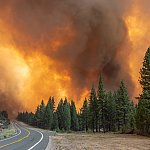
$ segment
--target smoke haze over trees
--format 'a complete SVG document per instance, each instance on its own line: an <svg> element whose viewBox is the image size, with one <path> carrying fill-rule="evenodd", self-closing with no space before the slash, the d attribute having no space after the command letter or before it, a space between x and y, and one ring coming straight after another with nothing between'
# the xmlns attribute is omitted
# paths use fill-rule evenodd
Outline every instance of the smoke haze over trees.
<svg viewBox="0 0 150 150"><path fill-rule="evenodd" d="M53 97L50 97L46 107L42 99L41 105L37 107L35 114L26 112L27 113L18 113L17 119L26 123L43 128L54 130L63 130L67 131L71 130L76 131L86 131L91 130L94 132L114 132L118 131L124 133L135 133L135 132L146 135L150 135L150 125L149 127L150 119L149 121L150 115L150 56L150 48L148 48L144 58L143 65L140 71L140 83L142 87L142 94L138 96L139 102L135 108L135 106L129 97L127 88L124 82L125 81L121 81L118 90L114 91L113 93L105 90L102 75L99 79L98 89L96 90L93 84L91 89L89 99L85 98L85 99L79 113L77 113L76 108L74 101L68 102L67 97L65 100L61 99L56 109L55 108L55 102Z"/></svg>
<svg viewBox="0 0 150 150"><path fill-rule="evenodd" d="M24 122L37 127L52 130L63 130L67 131L71 130L76 131L86 131L91 130L94 132L102 132L119 131L123 133L131 132L133 133L135 129L135 108L133 104L129 98L127 90L125 85L123 81L121 81L119 89L113 94L110 92L106 92L103 88L103 82L101 77L98 88L98 97L93 85L90 94L89 100L85 99L83 103L83 107L81 108L79 113L77 113L75 104L72 99L70 103L65 97L65 101L61 99L55 111L55 102L53 97L50 97L46 106L45 105L43 99L41 103L37 108L35 114L26 112L18 113L17 119Z"/></svg>
<svg viewBox="0 0 150 150"><path fill-rule="evenodd" d="M48 95L53 95L58 98L67 96L76 99L76 104L79 109L81 98L86 95L89 86L91 82L96 84L100 73L103 74L107 90L116 90L121 79L125 80L128 86L130 97L135 97L136 86L135 83L137 79L133 79L132 74L134 70L131 66L133 66L132 61L137 59L130 60L130 56L134 51L132 47L135 43L132 40L131 32L129 31L128 20L125 18L131 14L137 3L141 12L145 11L150 1L146 0L144 2L135 2L135 0L128 0L124 1L116 0L75 0L62 0L64 1L57 0L53 1L45 0L44 1L38 0L15 0L11 1L7 0L1 0L0 3L0 71L0 106L1 106L8 110L10 115L14 116L18 110L26 109L30 110L34 110L35 108L34 104L39 104L39 99L48 99ZM136 48L136 53L141 59L141 48L140 50ZM147 30L141 30L144 32L149 33L149 28L144 26ZM146 24L149 16L147 12ZM133 17L133 21L137 19ZM129 24L131 21L129 17ZM137 70L139 66L134 69ZM143 41L149 41L147 39Z"/></svg>

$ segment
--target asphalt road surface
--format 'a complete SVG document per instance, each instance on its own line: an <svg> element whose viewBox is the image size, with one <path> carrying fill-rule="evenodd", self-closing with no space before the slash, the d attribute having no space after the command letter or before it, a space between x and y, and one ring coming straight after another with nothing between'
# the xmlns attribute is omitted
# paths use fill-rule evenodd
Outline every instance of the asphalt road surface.
<svg viewBox="0 0 150 150"><path fill-rule="evenodd" d="M34 128L30 128L26 126L22 126L24 125L18 123L14 123L14 124L17 129L17 134L9 138L2 140L0 140L0 150L45 150L48 144L49 140L49 136L53 135L52 134L52 133L47 131Z"/></svg>

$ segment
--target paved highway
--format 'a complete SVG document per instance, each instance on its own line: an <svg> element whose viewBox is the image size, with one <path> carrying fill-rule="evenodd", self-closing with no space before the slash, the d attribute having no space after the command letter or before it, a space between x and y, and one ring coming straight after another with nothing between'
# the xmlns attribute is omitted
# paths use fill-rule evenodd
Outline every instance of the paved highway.
<svg viewBox="0 0 150 150"><path fill-rule="evenodd" d="M17 129L17 134L9 138L2 140L0 140L0 150L45 150L48 144L49 140L49 135L50 137L52 133L42 130L41 130L34 128L30 128L26 126L26 127L21 124L15 123L14 124Z"/></svg>

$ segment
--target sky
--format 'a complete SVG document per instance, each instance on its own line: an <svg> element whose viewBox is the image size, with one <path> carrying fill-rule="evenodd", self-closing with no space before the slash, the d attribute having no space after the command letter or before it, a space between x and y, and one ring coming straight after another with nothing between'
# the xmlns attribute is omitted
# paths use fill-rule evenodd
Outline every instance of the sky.
<svg viewBox="0 0 150 150"><path fill-rule="evenodd" d="M133 101L137 102L135 98L142 91L138 81L140 68L141 68L144 55L149 46L150 40L149 36L150 32L150 23L149 19L150 15L149 8L149 0L128 0L124 1L120 0L65 0L61 1L57 0L53 1L47 0L44 1L40 0L0 0L0 109L7 109L12 117L19 111L23 110L34 111L43 98L46 103L50 96L54 96L57 102L66 96L69 100L74 99L79 110L85 97L87 97L92 84L97 85L100 74L102 73L106 89L114 91L119 87L120 80L124 80L128 88L130 97Z"/></svg>

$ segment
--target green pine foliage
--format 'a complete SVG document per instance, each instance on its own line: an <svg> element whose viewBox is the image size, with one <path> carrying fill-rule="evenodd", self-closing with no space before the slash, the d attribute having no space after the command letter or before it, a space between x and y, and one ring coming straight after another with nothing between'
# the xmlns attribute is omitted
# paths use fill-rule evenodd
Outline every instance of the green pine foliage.
<svg viewBox="0 0 150 150"><path fill-rule="evenodd" d="M41 119L40 114L40 107L38 105L34 116L35 120L34 124L36 125L34 126L41 127L39 125L40 121L40 117ZM22 119L21 121L23 121Z"/></svg>
<svg viewBox="0 0 150 150"><path fill-rule="evenodd" d="M87 131L88 131L88 120L89 110L88 101L85 97L85 100L84 100L82 108L81 108L79 117L80 123L80 130Z"/></svg>
<svg viewBox="0 0 150 150"><path fill-rule="evenodd" d="M104 109L105 105L105 100L106 96L105 98L105 92L103 82L102 76L100 76L98 87L97 95L98 107L98 127L100 133L101 129L102 129L104 133L105 131L105 118L104 113L105 115L104 111L105 107Z"/></svg>
<svg viewBox="0 0 150 150"><path fill-rule="evenodd" d="M62 98L59 102L56 112L57 112L58 120L59 120L58 125L59 123L59 129L62 130L64 129L64 117L63 104L63 100Z"/></svg>
<svg viewBox="0 0 150 150"><path fill-rule="evenodd" d="M52 104L53 106L52 100L51 102L50 98L45 109L44 116L43 121L44 119L44 128L47 129L51 130L52 129L53 119L53 109Z"/></svg>
<svg viewBox="0 0 150 150"><path fill-rule="evenodd" d="M76 107L74 102L72 99L70 107L71 119L71 130L76 131L80 130L79 129L79 126L77 114Z"/></svg>
<svg viewBox="0 0 150 150"><path fill-rule="evenodd" d="M8 115L7 111L0 111L0 120L3 120L8 119Z"/></svg>
<svg viewBox="0 0 150 150"><path fill-rule="evenodd" d="M106 92L104 89L102 77L100 78L97 95L95 90L94 85L92 86L89 99L85 98L82 108L80 109L80 113L77 112L75 103L72 99L69 103L66 97L65 100L61 99L58 104L57 108L55 108L55 102L53 97L50 97L46 106L45 105L43 99L40 104L37 108L35 114L31 112L32 113L24 112L18 114L18 120L19 120L31 125L50 130L57 130L55 131L61 130L70 131L68 130L77 131L83 131L104 132L113 132L117 131L126 132L130 132L135 130L135 118L136 110L133 103L130 100L128 94L127 89L123 81L121 81L120 86L118 90L112 94L112 92Z"/></svg>
<svg viewBox="0 0 150 150"><path fill-rule="evenodd" d="M122 131L123 133L125 132L129 132L129 131L131 128L130 121L134 114L133 115L134 109L134 107L131 100L130 99L128 94L127 89L123 81L121 81L120 86L117 92L115 98L116 96L115 102L116 100L116 121L117 129L118 131ZM133 125L132 126L133 128Z"/></svg>
<svg viewBox="0 0 150 150"><path fill-rule="evenodd" d="M107 120L106 123L106 131L116 131L116 105L115 100L113 96L112 92L108 92L107 94L106 92L106 109L107 107L106 120Z"/></svg>
<svg viewBox="0 0 150 150"><path fill-rule="evenodd" d="M59 122L57 112L54 112L53 117L53 123L52 130L57 130L55 131L59 130Z"/></svg>
<svg viewBox="0 0 150 150"><path fill-rule="evenodd" d="M97 125L98 111L98 105L97 101L96 92L94 86L93 84L90 94L89 105L89 125L93 131L94 132L96 128L96 132L98 130Z"/></svg>
<svg viewBox="0 0 150 150"><path fill-rule="evenodd" d="M43 99L39 105L34 113L23 112L18 114L18 120L22 121L31 125L50 130L60 131L83 131L88 132L86 131L101 132L114 132L118 131L124 133L133 133L136 128L135 123L136 122L135 117L136 111L139 113L143 113L141 118L137 117L140 121L148 119L145 113L145 107L143 111L143 104L142 104L142 108L138 106L137 111L133 103L130 99L128 93L127 88L125 85L124 81L121 81L120 85L117 91L113 92L104 90L104 85L103 80L101 75L98 84L97 94L94 85L92 87L90 92L89 99L85 98L85 99L79 113L77 112L75 103L73 100L69 101L65 98L60 100L56 108L55 107L55 102L54 97L50 97L46 106L45 105ZM142 103L149 102L147 101L139 101ZM144 124L138 124L140 128ZM145 92L148 87L146 83L146 85ZM142 99L145 95L141 95ZM144 80L141 80L143 84ZM144 128L145 130L145 125Z"/></svg>
<svg viewBox="0 0 150 150"><path fill-rule="evenodd" d="M70 105L67 100L66 97L63 105L63 111L64 125L64 129L68 131L70 130L71 124L71 116L70 109Z"/></svg>
<svg viewBox="0 0 150 150"><path fill-rule="evenodd" d="M143 66L140 71L140 82L142 89L142 93L139 97L139 102L137 107L136 122L137 128L140 134L150 134L150 49L149 47L145 55L143 63Z"/></svg>
<svg viewBox="0 0 150 150"><path fill-rule="evenodd" d="M39 121L39 127L44 128L45 124L44 126L44 121L45 107L44 100L42 100L40 106L39 107L40 119L39 117L40 121L39 119L40 123Z"/></svg>

